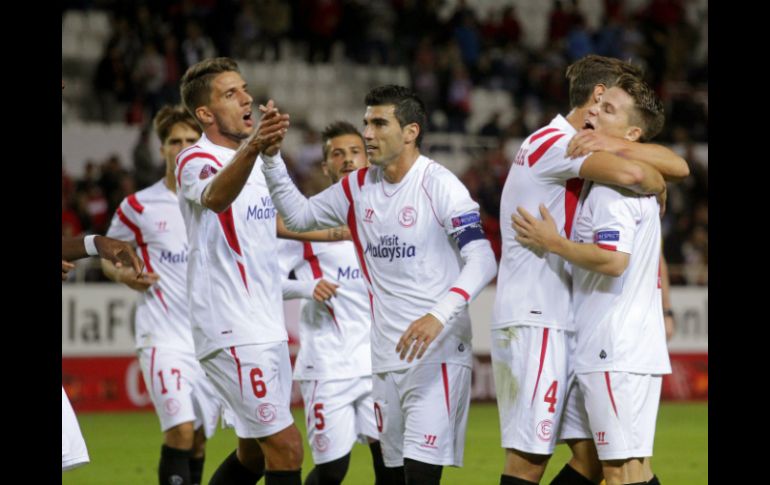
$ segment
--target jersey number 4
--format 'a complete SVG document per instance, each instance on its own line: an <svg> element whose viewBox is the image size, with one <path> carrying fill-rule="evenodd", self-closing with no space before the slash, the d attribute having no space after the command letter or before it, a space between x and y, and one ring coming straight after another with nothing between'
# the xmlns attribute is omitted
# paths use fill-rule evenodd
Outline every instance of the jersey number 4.
<svg viewBox="0 0 770 485"><path fill-rule="evenodd" d="M553 382L547 391L544 398L544 402L551 404L550 405L547 412L555 413L555 405L557 401L556 395L557 389L558 381L553 381Z"/></svg>

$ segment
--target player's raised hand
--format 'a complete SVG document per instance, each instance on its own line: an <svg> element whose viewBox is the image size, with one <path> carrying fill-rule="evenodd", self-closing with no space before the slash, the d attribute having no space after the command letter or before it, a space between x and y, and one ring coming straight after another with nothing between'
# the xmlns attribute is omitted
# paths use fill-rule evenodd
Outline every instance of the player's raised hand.
<svg viewBox="0 0 770 485"><path fill-rule="evenodd" d="M591 129L584 129L580 131L571 139L566 151L568 158L575 158L587 155L592 152L601 151L617 154L621 151L624 145L622 139L599 133Z"/></svg>
<svg viewBox="0 0 770 485"><path fill-rule="evenodd" d="M558 240L560 236L554 220L544 205L541 203L539 207L542 220L536 218L525 209L521 207L517 208L518 215L514 214L511 216L513 229L518 233L515 238L519 243L537 252L550 251L553 246L554 242Z"/></svg>
<svg viewBox="0 0 770 485"><path fill-rule="evenodd" d="M135 272L137 277L141 276L143 268L143 264L136 254L132 246L128 243L103 236L97 236L94 241L99 256L110 261L118 268L132 268Z"/></svg>
<svg viewBox="0 0 770 485"><path fill-rule="evenodd" d="M400 359L404 360L408 355L407 362L412 362L415 357L421 359L428 347L435 339L443 329L444 325L434 316L429 313L412 322L400 338L395 351L400 354Z"/></svg>
<svg viewBox="0 0 770 485"><path fill-rule="evenodd" d="M278 151L289 126L289 115L285 113L281 114L275 106L274 102L271 98L266 105L259 105L259 110L262 114L255 138L259 138L261 152L269 156L274 156Z"/></svg>
<svg viewBox="0 0 770 485"><path fill-rule="evenodd" d="M69 271L70 271L75 268L74 264L64 260L62 260L62 281L66 281Z"/></svg>
<svg viewBox="0 0 770 485"><path fill-rule="evenodd" d="M313 296L314 300L318 302L322 302L330 299L331 297L336 296L336 289L340 286L324 279L320 279L316 285L313 292Z"/></svg>

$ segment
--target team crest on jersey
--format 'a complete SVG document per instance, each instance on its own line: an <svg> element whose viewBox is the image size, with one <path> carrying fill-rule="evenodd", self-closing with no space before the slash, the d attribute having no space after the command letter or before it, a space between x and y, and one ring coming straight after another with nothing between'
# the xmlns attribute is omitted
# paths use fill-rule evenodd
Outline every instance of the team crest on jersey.
<svg viewBox="0 0 770 485"><path fill-rule="evenodd" d="M164 402L163 406L164 410L167 414L172 416L177 414L181 407L181 405L178 400L174 399L175 398L170 398Z"/></svg>
<svg viewBox="0 0 770 485"><path fill-rule="evenodd" d="M262 423L268 423L272 422L276 418L277 414L276 408L272 404L268 403L262 403L257 408L257 416L258 420Z"/></svg>
<svg viewBox="0 0 770 485"><path fill-rule="evenodd" d="M157 232L166 232L168 231L167 222L168 221L157 221L156 224Z"/></svg>
<svg viewBox="0 0 770 485"><path fill-rule="evenodd" d="M365 213L363 221L366 222L371 223L373 222L374 210L370 208L366 208L368 209L365 209Z"/></svg>
<svg viewBox="0 0 770 485"><path fill-rule="evenodd" d="M208 164L204 166L199 175L199 178L202 180L207 179L208 177L213 175L217 173L217 170L213 167L212 166Z"/></svg>
<svg viewBox="0 0 770 485"><path fill-rule="evenodd" d="M403 227L411 227L416 222L417 216L417 212L412 206L408 206L401 209L398 216L399 222Z"/></svg>
<svg viewBox="0 0 770 485"><path fill-rule="evenodd" d="M620 231L601 231L596 233L594 237L594 242L614 241L618 243L620 236Z"/></svg>
<svg viewBox="0 0 770 485"><path fill-rule="evenodd" d="M313 444L314 447L317 451L322 452L327 450L329 446L330 442L329 438L322 434L319 434L314 437Z"/></svg>
<svg viewBox="0 0 770 485"><path fill-rule="evenodd" d="M549 419L545 419L538 423L536 429L536 433L539 439L546 442L550 442L552 437L553 426L553 422Z"/></svg>

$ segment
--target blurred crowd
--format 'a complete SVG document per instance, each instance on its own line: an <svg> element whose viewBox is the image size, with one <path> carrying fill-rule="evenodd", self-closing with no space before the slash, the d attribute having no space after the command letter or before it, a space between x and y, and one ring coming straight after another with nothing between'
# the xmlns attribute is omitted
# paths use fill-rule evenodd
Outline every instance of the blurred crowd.
<svg viewBox="0 0 770 485"><path fill-rule="evenodd" d="M121 198L158 180L162 173L147 143L151 118L163 104L179 102L178 83L186 68L205 58L220 55L255 61L277 61L287 52L280 47L288 41L307 63L329 62L335 45L341 45L345 58L352 63L408 66L413 89L423 98L431 114L429 130L480 135L498 140L497 146L475 159L461 177L484 211L486 230L499 254L499 198L508 168L504 147L512 139L519 139L548 122L556 113L565 112L568 104L564 72L568 64L590 52L630 60L644 68L648 80L664 101L667 115L666 127L656 141L684 147L682 154L690 162L692 176L682 185L671 186L664 226L664 248L674 284L707 284L708 234L707 164L699 164L693 147L708 141L708 10L703 2L691 0L601 1L601 20L592 28L578 0L553 0L548 14L544 47L530 48L523 41L522 19L515 5L480 8L460 0L446 16L442 0L161 0L139 4L112 0L63 1L62 18L68 9L98 9L110 12L111 31L90 83L98 108L92 112L93 121L123 121L144 127L130 162L113 157L88 162L85 177L75 181L62 170L62 224L64 233L103 232ZM468 133L467 122L472 110L471 91L477 87L506 91L513 101L514 116L496 113L474 133ZM298 127L303 130L303 149L294 158L295 175L311 194L323 188L313 167L321 156L318 134L308 127Z"/></svg>

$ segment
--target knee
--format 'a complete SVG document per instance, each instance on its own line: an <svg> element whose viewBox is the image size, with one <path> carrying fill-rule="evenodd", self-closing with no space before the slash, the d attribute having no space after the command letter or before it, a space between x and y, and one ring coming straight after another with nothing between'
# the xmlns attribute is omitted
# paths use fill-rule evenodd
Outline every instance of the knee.
<svg viewBox="0 0 770 485"><path fill-rule="evenodd" d="M301 436L297 428L293 425L278 433L262 439L259 441L263 448L266 466L268 470L295 470L301 467L304 456Z"/></svg>
<svg viewBox="0 0 770 485"><path fill-rule="evenodd" d="M172 448L188 450L193 449L194 439L194 431L192 422L186 422L173 427L164 432L164 444Z"/></svg>

